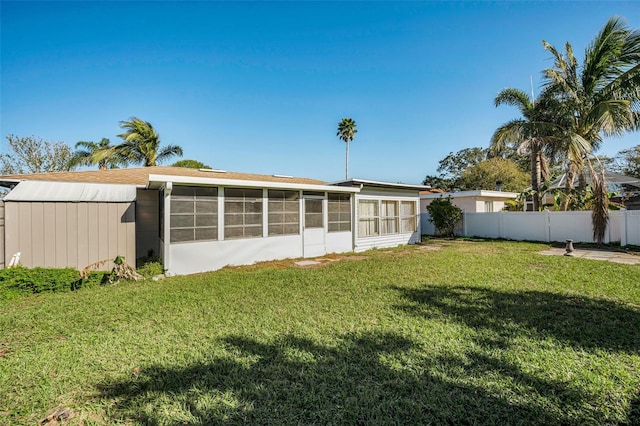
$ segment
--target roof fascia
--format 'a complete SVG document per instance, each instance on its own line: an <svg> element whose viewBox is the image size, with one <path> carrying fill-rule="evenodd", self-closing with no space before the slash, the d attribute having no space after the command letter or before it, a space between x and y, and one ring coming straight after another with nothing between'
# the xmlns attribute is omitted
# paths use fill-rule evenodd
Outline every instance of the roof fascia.
<svg viewBox="0 0 640 426"><path fill-rule="evenodd" d="M363 185L392 188L408 189L417 190L427 190L431 189L431 186L397 183L379 181L360 179L350 179L348 180L343 180L329 183L328 185L339 185L352 183L356 184Z"/></svg>
<svg viewBox="0 0 640 426"><path fill-rule="evenodd" d="M339 192L355 193L360 192L360 188L350 187L339 187L327 185L305 184L297 183L293 182L289 183L281 182L261 181L230 179L222 179L197 177L162 175L150 174L147 188L154 189L160 188L164 184L171 182L174 184L186 184L208 186L241 187L271 188L278 189L294 189L316 191Z"/></svg>

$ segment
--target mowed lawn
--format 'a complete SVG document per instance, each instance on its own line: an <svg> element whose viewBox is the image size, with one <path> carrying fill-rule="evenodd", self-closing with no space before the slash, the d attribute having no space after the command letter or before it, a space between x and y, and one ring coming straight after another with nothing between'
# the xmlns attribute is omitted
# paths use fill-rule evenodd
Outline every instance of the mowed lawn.
<svg viewBox="0 0 640 426"><path fill-rule="evenodd" d="M45 294L16 299L0 305L0 424L34 424L59 408L71 408L75 414L67 424L483 424L491 425L612 424L640 424L640 267L565 257L550 257L537 254L546 245L512 242L434 241L426 245L371 251L313 268L296 268L291 260L152 282L128 283L61 294Z"/></svg>

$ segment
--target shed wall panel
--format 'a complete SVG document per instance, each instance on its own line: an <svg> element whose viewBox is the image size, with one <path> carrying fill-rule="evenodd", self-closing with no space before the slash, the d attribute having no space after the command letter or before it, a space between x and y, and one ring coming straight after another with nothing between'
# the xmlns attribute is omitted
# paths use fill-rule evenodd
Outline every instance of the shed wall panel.
<svg viewBox="0 0 640 426"><path fill-rule="evenodd" d="M45 253L48 248L44 245L49 241L53 242L53 238L49 238L45 236L44 211L44 203L40 202L33 202L31 208L31 218L32 222L31 226L32 230L30 238L30 243L33 254L32 262L41 266L52 266L46 262Z"/></svg>
<svg viewBox="0 0 640 426"><path fill-rule="evenodd" d="M87 264L80 261L82 260L79 255L79 245L78 247L79 240L78 235L81 229L78 212L78 207L82 204L76 203L69 203L67 206L65 220L66 218L66 263L70 265L77 265L80 267Z"/></svg>
<svg viewBox="0 0 640 426"><path fill-rule="evenodd" d="M88 226L86 235L81 237L86 240L85 244L88 249L88 254L87 265L94 263L100 260L99 248L101 243L99 239L99 234L98 230L99 226L98 208L98 204L91 203L87 205L87 224Z"/></svg>
<svg viewBox="0 0 640 426"><path fill-rule="evenodd" d="M47 203L52 205L52 207L55 212L55 225L54 223L55 238L54 242L55 248L54 252L55 258L54 265L59 265L63 264L65 265L69 264L67 257L68 257L68 246L67 242L69 238L68 234L66 217L67 215L67 205L60 203Z"/></svg>
<svg viewBox="0 0 640 426"><path fill-rule="evenodd" d="M108 206L101 206L98 209L98 239L99 243L98 248L98 257L97 261L105 260L109 258L109 230L108 226L109 218Z"/></svg>
<svg viewBox="0 0 640 426"><path fill-rule="evenodd" d="M20 252L21 256L20 260L23 265L27 266L33 263L32 240L31 241L32 227L31 204L18 203L17 216L19 222L18 227L18 235L16 239L16 245L14 253ZM5 225L8 227L12 226L11 222L7 221L12 217L5 215Z"/></svg>
<svg viewBox="0 0 640 426"><path fill-rule="evenodd" d="M85 203L77 203L77 224L78 222L77 231L77 239L78 257L77 264L84 268L90 264L89 259L90 259L89 246L89 204Z"/></svg>
<svg viewBox="0 0 640 426"><path fill-rule="evenodd" d="M114 251L118 254L118 236L118 230L120 222L120 218L118 206L117 204L110 203L108 206L108 217L106 225L107 229L108 245L108 252ZM122 253L121 255L126 257L126 253ZM131 259L127 259L128 262Z"/></svg>

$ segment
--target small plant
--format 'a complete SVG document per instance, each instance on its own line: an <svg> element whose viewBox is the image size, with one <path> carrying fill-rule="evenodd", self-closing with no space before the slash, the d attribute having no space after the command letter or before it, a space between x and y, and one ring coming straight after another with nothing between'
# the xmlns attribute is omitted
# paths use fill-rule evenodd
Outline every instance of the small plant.
<svg viewBox="0 0 640 426"><path fill-rule="evenodd" d="M124 256L116 256L116 259L107 259L96 262L84 268L80 273L80 277L83 279L87 279L92 272L109 262L114 262L114 267L107 277L107 281L111 284L118 283L121 279L137 281L143 280L146 278L138 273L134 267L125 262Z"/></svg>
<svg viewBox="0 0 640 426"><path fill-rule="evenodd" d="M161 258L155 255L154 254L153 250L149 250L146 256L138 258L136 262L137 268L137 272L146 278L151 278L160 275L164 273L164 269L163 264Z"/></svg>
<svg viewBox="0 0 640 426"><path fill-rule="evenodd" d="M435 226L438 234L448 237L453 237L455 226L462 218L462 210L458 207L452 204L451 197L434 199L427 207L427 210L430 216L430 220Z"/></svg>

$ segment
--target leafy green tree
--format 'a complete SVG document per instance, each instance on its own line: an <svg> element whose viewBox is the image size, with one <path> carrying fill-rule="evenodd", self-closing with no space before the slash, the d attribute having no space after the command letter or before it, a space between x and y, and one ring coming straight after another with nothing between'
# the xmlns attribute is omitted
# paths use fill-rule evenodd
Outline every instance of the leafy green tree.
<svg viewBox="0 0 640 426"><path fill-rule="evenodd" d="M112 169L127 165L126 159L119 155L114 146L110 144L110 140L106 138L102 138L100 142L86 141L78 141L75 146L76 150L73 157L72 161L74 165L85 166L97 165L100 170Z"/></svg>
<svg viewBox="0 0 640 426"><path fill-rule="evenodd" d="M429 220L435 225L437 232L441 235L453 238L456 224L462 219L462 210L451 202L451 197L442 197L434 199L427 207L427 210L430 216Z"/></svg>
<svg viewBox="0 0 640 426"><path fill-rule="evenodd" d="M487 159L487 150L479 147L463 149L455 153L451 152L444 158L440 161L437 169L439 176L427 175L422 183L432 187L451 191L459 189L462 184L460 180L464 171L470 167L475 165Z"/></svg>
<svg viewBox="0 0 640 426"><path fill-rule="evenodd" d="M559 101L556 112L560 118L556 123L561 129L561 145L568 162L568 167L566 191L570 194L576 174L583 169L587 157L602 144L603 137L620 135L640 128L640 31L628 29L624 20L618 17L611 17L587 48L581 68L574 55L572 45L567 42L563 53L547 42L543 41L544 46L554 57L554 66L544 70L545 82L545 92ZM594 235L599 243L603 241L608 215L607 209L596 206L593 211L605 212L607 217L594 222ZM597 186L600 176L593 174L592 179ZM565 207L570 203L567 196Z"/></svg>
<svg viewBox="0 0 640 426"><path fill-rule="evenodd" d="M185 168L202 169L211 169L211 166L206 165L200 161L188 159L183 159L185 160L180 160L171 165L174 167L181 167Z"/></svg>
<svg viewBox="0 0 640 426"><path fill-rule="evenodd" d="M460 190L495 190L497 181L502 182L502 187L503 191L521 192L529 185L529 178L527 173L522 171L514 161L496 157L481 162L464 170L459 180Z"/></svg>
<svg viewBox="0 0 640 426"><path fill-rule="evenodd" d="M358 131L356 128L356 122L351 118L346 117L342 119L338 125L338 130L336 135L345 142L346 146L345 178L348 179L348 168L349 146L349 142L354 140L355 135Z"/></svg>
<svg viewBox="0 0 640 426"><path fill-rule="evenodd" d="M142 164L146 167L153 166L171 157L184 155L181 146L174 145L160 146L160 136L150 123L135 117L131 117L128 121L121 121L119 126L127 131L117 136L123 139L123 143L115 147L116 152L123 158L132 163Z"/></svg>
<svg viewBox="0 0 640 426"><path fill-rule="evenodd" d="M614 158L615 170L625 175L640 178L640 145L620 151Z"/></svg>
<svg viewBox="0 0 640 426"><path fill-rule="evenodd" d="M72 150L66 143L60 142L50 142L34 136L26 137L21 137L11 134L5 137L7 138L9 151L6 153L0 153L0 174L13 174L36 173L58 171L67 171L72 169L73 165L72 160Z"/></svg>

